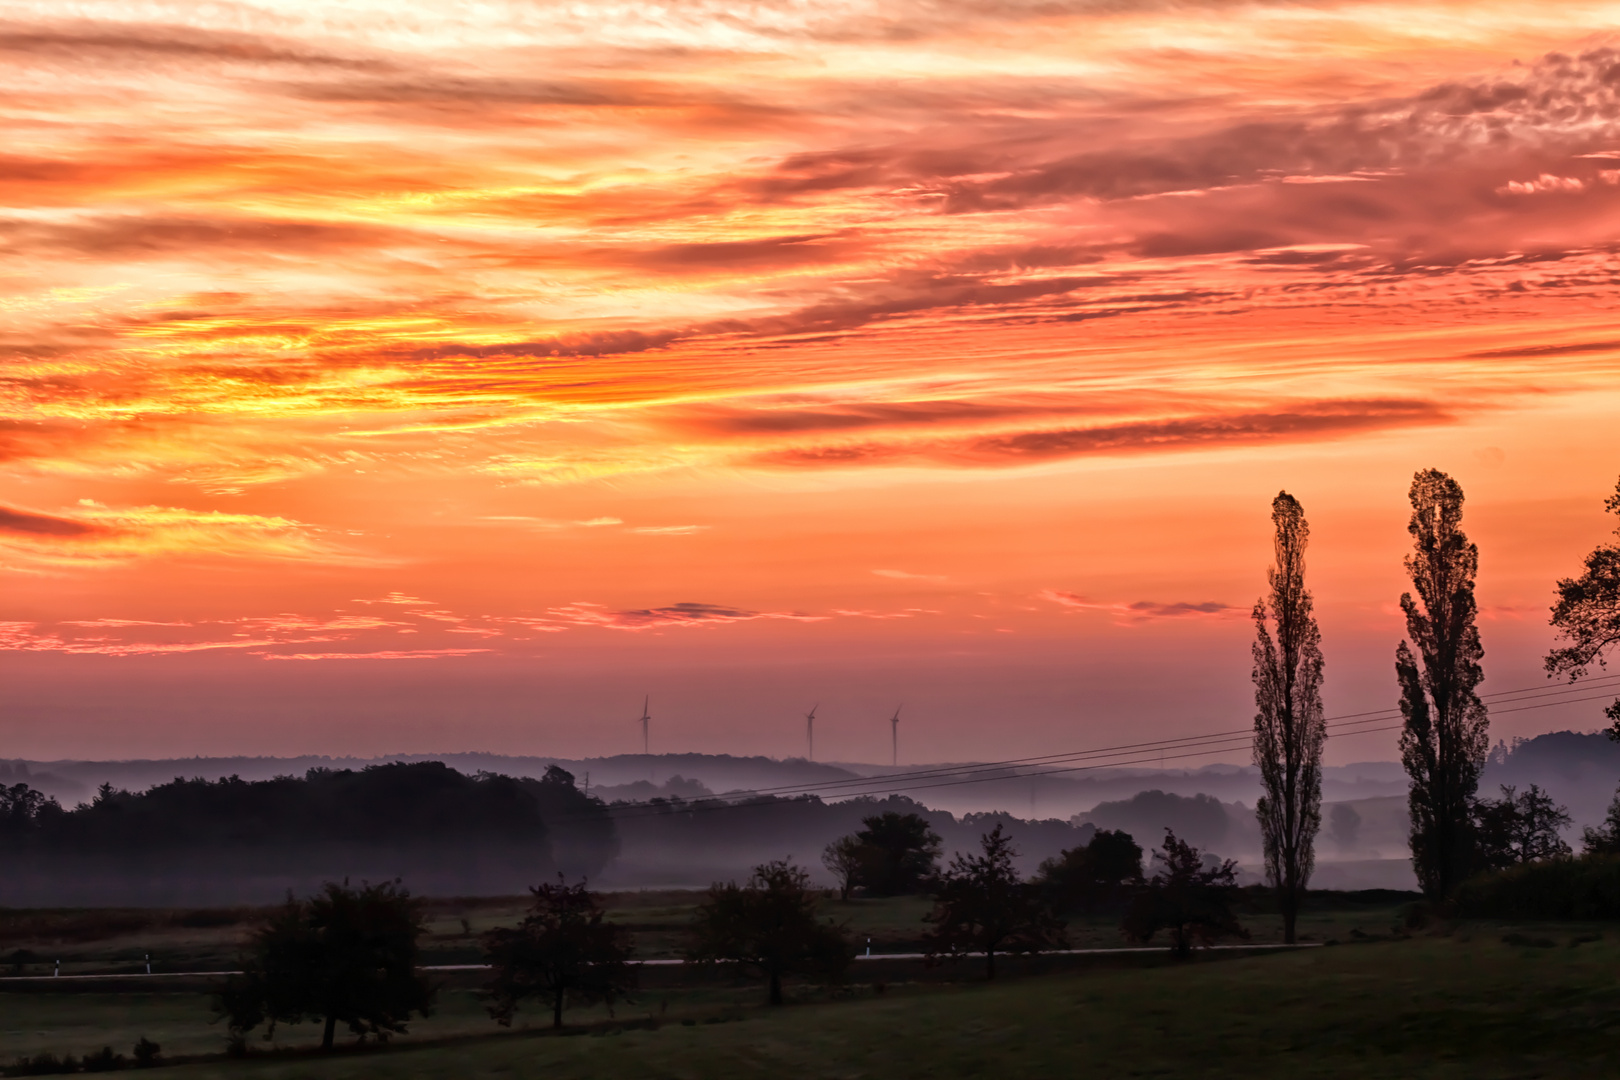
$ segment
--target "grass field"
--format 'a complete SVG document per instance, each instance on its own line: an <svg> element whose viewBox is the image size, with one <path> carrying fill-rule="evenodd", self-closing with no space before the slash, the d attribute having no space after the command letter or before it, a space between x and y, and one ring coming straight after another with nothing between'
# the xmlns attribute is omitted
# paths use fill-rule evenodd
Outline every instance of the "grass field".
<svg viewBox="0 0 1620 1080"><path fill-rule="evenodd" d="M1065 970L982 983L971 966L949 971L858 965L851 985L832 994L800 987L798 1003L774 1011L761 1007L758 987L728 982L647 989L612 1022L600 1011L570 1013L573 1033L553 1036L536 1014L531 1031L501 1032L487 1019L471 985L446 987L439 1012L390 1046L320 1058L295 1051L318 1035L311 1024L282 1029L282 1052L244 1060L213 1059L166 1069L163 1074L201 1078L492 1077L1044 1077L1577 1077L1620 1076L1620 932L1591 926L1466 924L1444 931L1392 938L1392 907L1315 912L1304 932L1344 943L1295 953L1210 957L1180 965L1158 956L1080 962ZM217 1053L224 1044L201 992L16 992L0 992L0 1062L42 1051L82 1054L108 1044L124 1052L144 1034L171 1054ZM900 901L856 906L848 921L897 938L915 926L921 905ZM615 912L629 923L659 927L679 919L690 897L649 895ZM445 933L465 933L453 913ZM1101 920L1084 930L1102 936L1108 928Z"/></svg>

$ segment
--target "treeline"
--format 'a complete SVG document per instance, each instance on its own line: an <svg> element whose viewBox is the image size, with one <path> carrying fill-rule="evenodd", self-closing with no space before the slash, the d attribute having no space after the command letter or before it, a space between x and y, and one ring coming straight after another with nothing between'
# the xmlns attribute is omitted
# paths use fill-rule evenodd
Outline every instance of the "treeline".
<svg viewBox="0 0 1620 1080"><path fill-rule="evenodd" d="M939 836L944 854L976 848L982 835L1000 824L1021 850L1020 867L1031 873L1040 861L1087 841L1096 828L1057 820L1026 821L1005 813L974 813L957 817L948 812L932 810L902 795L826 802L813 795L792 797L758 796L735 802L718 799L655 799L645 803L616 802L608 809L618 829L621 850L619 862L610 874L611 887L632 886L704 887L716 880L738 876L749 868L787 855L812 865L828 842L861 828L864 818L886 813L915 815Z"/></svg>
<svg viewBox="0 0 1620 1080"><path fill-rule="evenodd" d="M570 773L555 767L540 779L461 773L437 762L372 766L361 770L312 769L303 776L262 781L178 779L135 794L104 785L93 800L68 811L22 783L0 790L0 846L8 871L0 877L0 905L99 903L115 898L122 904L225 903L264 901L338 877L384 880L407 877L429 892L502 894L520 891L537 878L558 872L594 878L618 852L616 832L605 805L578 790Z"/></svg>
<svg viewBox="0 0 1620 1080"><path fill-rule="evenodd" d="M863 817L885 812L921 815L945 840L945 852L972 848L981 834L1000 823L1028 854L1024 869L1088 839L1094 829L1058 821L1026 822L1004 814L951 815L899 797L827 803L813 796L607 804L584 793L569 772L553 765L541 779L462 773L434 761L371 766L359 770L315 768L302 775L260 781L179 779L136 793L105 786L89 801L69 810L23 783L0 788L0 906L129 904L158 906L263 903L334 880L409 880L421 892L436 895L511 895L556 872L617 887L706 885L787 853L810 863L829 840L858 827Z"/></svg>

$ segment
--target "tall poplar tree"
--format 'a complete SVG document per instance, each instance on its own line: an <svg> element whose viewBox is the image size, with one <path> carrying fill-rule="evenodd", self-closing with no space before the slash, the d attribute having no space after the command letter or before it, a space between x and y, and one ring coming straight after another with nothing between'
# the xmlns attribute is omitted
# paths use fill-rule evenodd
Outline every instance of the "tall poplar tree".
<svg viewBox="0 0 1620 1080"><path fill-rule="evenodd" d="M1257 805L1268 878L1277 892L1286 943L1295 944L1297 914L1314 864L1314 840L1321 823L1321 761L1326 732L1320 693L1324 663L1311 594L1305 587L1305 553L1310 531L1299 502L1282 491L1273 502L1275 564L1268 572L1270 598L1257 601L1253 613L1258 635L1252 650L1256 705L1253 750L1265 790Z"/></svg>
<svg viewBox="0 0 1620 1080"><path fill-rule="evenodd" d="M1424 891L1431 899L1445 899L1467 873L1472 862L1471 804L1488 750L1488 715L1475 690L1483 678L1481 644L1476 622L1477 605L1474 594L1479 551L1460 529L1464 497L1460 484L1441 471L1430 469L1415 474L1409 495L1413 510L1409 528L1416 549L1404 562L1418 596L1401 594L1410 642L1402 641L1395 656L1404 725L1401 740L1403 763L1410 778L1411 851L1414 870Z"/></svg>

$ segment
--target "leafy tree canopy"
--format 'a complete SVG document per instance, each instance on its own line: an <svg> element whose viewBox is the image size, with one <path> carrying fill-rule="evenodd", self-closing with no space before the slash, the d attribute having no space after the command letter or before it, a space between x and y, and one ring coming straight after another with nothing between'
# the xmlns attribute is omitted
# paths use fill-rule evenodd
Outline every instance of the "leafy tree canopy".
<svg viewBox="0 0 1620 1080"><path fill-rule="evenodd" d="M744 886L733 882L713 884L693 917L689 959L699 962L732 961L758 972L767 982L767 1001L774 1006L783 1003L783 978L796 975L824 981L839 980L854 953L844 927L818 917L819 899L804 870L780 859L757 866Z"/></svg>
<svg viewBox="0 0 1620 1080"><path fill-rule="evenodd" d="M1158 868L1151 879L1133 898L1121 927L1128 939L1146 944L1162 929L1170 932L1172 950L1180 957L1188 957L1194 944L1207 946L1224 937L1249 937L1230 907L1235 886L1235 861L1229 860L1206 866L1203 854L1167 829L1162 850L1153 856Z"/></svg>
<svg viewBox="0 0 1620 1080"><path fill-rule="evenodd" d="M530 912L518 927L493 929L482 938L487 960L494 971L489 1012L502 1026L508 1026L522 1001L533 996L552 1006L554 1027L561 1027L566 999L583 1003L612 1002L626 996L634 986L634 970L628 963L633 950L628 929L605 921L598 897L588 891L584 882L569 886L560 873L556 884L544 884L530 890L534 897Z"/></svg>
<svg viewBox="0 0 1620 1080"><path fill-rule="evenodd" d="M1049 903L1057 911L1091 910L1119 899L1128 887L1143 880L1143 850L1127 832L1112 830L1098 830L1087 844L1069 849L1041 863L1036 879Z"/></svg>
<svg viewBox="0 0 1620 1080"><path fill-rule="evenodd" d="M1017 853L999 825L982 837L980 855L957 855L938 881L935 909L926 917L934 927L925 935L930 961L958 958L971 951L984 953L988 978L994 978L996 953L1038 952L1066 945L1062 923L1052 915L1038 887L1021 880L1012 862Z"/></svg>
<svg viewBox="0 0 1620 1080"><path fill-rule="evenodd" d="M1557 582L1558 600L1552 609L1550 623L1567 643L1552 650L1546 658L1545 665L1549 675L1575 680L1584 675L1593 664L1604 665L1606 652L1620 642L1620 544L1603 544L1587 555L1583 572L1579 577L1562 579ZM1610 722L1609 736L1620 742L1620 697L1605 710ZM1605 509L1620 516L1620 481L1616 481L1616 492L1605 501Z"/></svg>
<svg viewBox="0 0 1620 1080"><path fill-rule="evenodd" d="M1521 795L1514 786L1503 784L1499 800L1482 799L1476 802L1474 812L1474 830L1480 861L1485 868L1496 869L1547 859L1567 857L1572 854L1570 846L1562 839L1560 831L1570 825L1572 820L1565 807L1559 805L1537 785L1532 784Z"/></svg>
<svg viewBox="0 0 1620 1080"><path fill-rule="evenodd" d="M359 889L328 882L320 892L306 900L290 898L254 935L240 975L231 977L217 996L215 1006L236 1039L266 1023L266 1039L272 1036L276 1024L324 1020L323 1049L332 1049L336 1024L342 1022L359 1037L404 1033L412 1014L431 1015L436 990L417 972L419 938L425 931L419 906L398 883L364 884Z"/></svg>

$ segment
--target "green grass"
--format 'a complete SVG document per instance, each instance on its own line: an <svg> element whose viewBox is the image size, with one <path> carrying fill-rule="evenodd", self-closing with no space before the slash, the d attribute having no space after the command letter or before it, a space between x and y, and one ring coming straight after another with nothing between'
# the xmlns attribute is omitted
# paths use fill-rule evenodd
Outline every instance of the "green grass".
<svg viewBox="0 0 1620 1080"><path fill-rule="evenodd" d="M465 991L450 994L444 1012L386 1051L204 1062L174 1067L162 1075L280 1080L365 1077L523 1078L892 1077L1583 1077L1620 1076L1620 936L1586 941L1600 928L1547 924L1506 927L1479 924L1441 936L1176 964L1157 959L1140 966L1110 964L990 985L974 982L854 986L840 996L767 1011L752 987L675 991L661 1018L657 994L620 1013L621 1024L597 1022L566 1038L543 1032L497 1033ZM2 1003L5 1052L83 1052L109 1042L122 1051L142 1032L179 1051L190 1036L181 995L35 995L22 1024L13 994ZM74 1043L13 1047L11 1031L48 1023L52 1007L77 1014L56 1029Z"/></svg>

